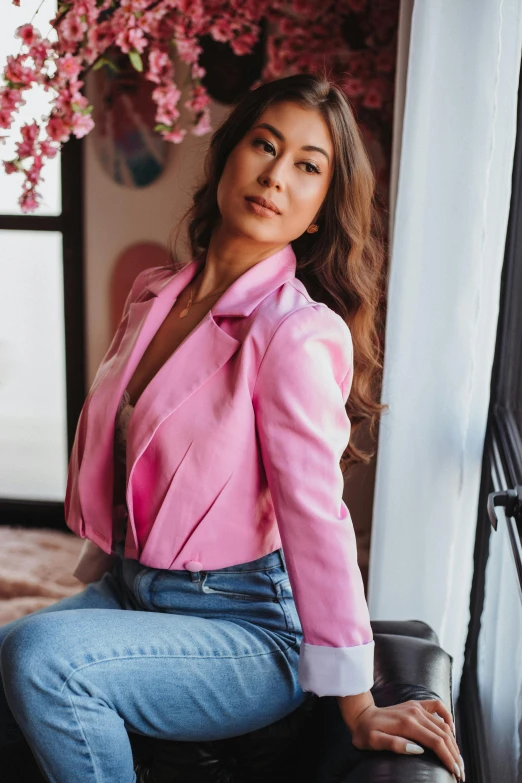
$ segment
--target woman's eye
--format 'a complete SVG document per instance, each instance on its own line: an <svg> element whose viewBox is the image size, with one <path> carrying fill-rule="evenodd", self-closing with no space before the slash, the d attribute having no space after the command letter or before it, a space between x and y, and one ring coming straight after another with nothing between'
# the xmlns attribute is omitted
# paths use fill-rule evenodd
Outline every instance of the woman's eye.
<svg viewBox="0 0 522 783"><path fill-rule="evenodd" d="M315 174L319 174L321 173L320 169L316 165L306 161L302 161L299 165L303 165L309 167L306 173ZM261 144L271 149L269 151L275 151L273 145L269 142L263 139L257 139L252 142L256 145ZM309 169L313 169L310 171Z"/></svg>
<svg viewBox="0 0 522 783"><path fill-rule="evenodd" d="M305 166L313 168L312 169L312 171L306 173L312 173L319 174L321 173L318 167L314 164L307 162L303 162Z"/></svg>
<svg viewBox="0 0 522 783"><path fill-rule="evenodd" d="M274 149L273 145L263 139L257 139L254 141L254 145L256 145L260 143L271 148L271 150L275 150Z"/></svg>

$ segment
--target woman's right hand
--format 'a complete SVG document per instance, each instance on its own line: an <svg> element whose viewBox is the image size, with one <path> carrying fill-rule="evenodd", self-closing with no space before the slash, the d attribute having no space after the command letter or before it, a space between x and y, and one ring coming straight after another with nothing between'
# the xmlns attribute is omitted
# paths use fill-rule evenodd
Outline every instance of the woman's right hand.
<svg viewBox="0 0 522 783"><path fill-rule="evenodd" d="M411 700L386 707L378 707L373 704L364 709L350 725L353 745L359 749L388 750L402 754L425 751L417 742L433 750L450 771L458 778L465 782L464 764L452 728L453 724L451 714L442 701L437 699ZM415 746L420 750L414 751Z"/></svg>

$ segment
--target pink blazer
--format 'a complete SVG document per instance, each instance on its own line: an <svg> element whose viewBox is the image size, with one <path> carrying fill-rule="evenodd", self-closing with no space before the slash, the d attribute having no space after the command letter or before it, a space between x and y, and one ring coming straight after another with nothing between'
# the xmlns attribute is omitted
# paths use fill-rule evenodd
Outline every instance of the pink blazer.
<svg viewBox="0 0 522 783"><path fill-rule="evenodd" d="M342 318L324 304L314 301L296 275L296 257L290 244L241 274L169 358L141 394L130 421L127 439L127 501L129 516L125 555L157 569L209 570L249 561L283 547L290 582L303 631L298 677L303 690L323 695L344 695L365 692L373 685L373 639L350 514L343 500L343 476L338 462L350 436L350 422L344 407L353 379L353 351L350 330ZM175 273L170 267L156 267L139 273L127 299L122 320L95 377L81 411L69 464L65 502L66 525L90 543L77 564L77 575L92 556L93 547L105 559L97 578L111 558L114 424L118 403L143 353L178 296L205 262L200 256Z"/></svg>

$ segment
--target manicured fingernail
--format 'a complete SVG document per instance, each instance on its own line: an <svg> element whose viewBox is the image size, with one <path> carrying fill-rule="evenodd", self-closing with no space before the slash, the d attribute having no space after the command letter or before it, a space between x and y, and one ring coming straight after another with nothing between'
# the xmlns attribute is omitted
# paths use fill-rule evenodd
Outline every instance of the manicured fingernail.
<svg viewBox="0 0 522 783"><path fill-rule="evenodd" d="M409 753L423 753L424 749L420 746L414 743L409 743L409 741L406 745L406 752Z"/></svg>
<svg viewBox="0 0 522 783"><path fill-rule="evenodd" d="M454 770L456 777L458 777L460 779L462 777L460 768L457 763L454 763Z"/></svg>
<svg viewBox="0 0 522 783"><path fill-rule="evenodd" d="M465 772L464 761L461 755L459 755L460 766L462 770L463 781L465 781Z"/></svg>
<svg viewBox="0 0 522 783"><path fill-rule="evenodd" d="M440 721L444 722L444 719L436 712L434 712L433 715Z"/></svg>

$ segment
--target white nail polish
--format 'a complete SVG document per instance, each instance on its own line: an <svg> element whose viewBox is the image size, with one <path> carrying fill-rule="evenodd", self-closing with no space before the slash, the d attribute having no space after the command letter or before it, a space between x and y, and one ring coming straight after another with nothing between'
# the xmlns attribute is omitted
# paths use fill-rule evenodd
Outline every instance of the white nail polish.
<svg viewBox="0 0 522 783"><path fill-rule="evenodd" d="M414 743L408 742L405 749L407 753L423 753L424 749L420 746Z"/></svg>
<svg viewBox="0 0 522 783"><path fill-rule="evenodd" d="M460 779L461 777L461 771L457 763L454 763L454 770L456 777Z"/></svg>

